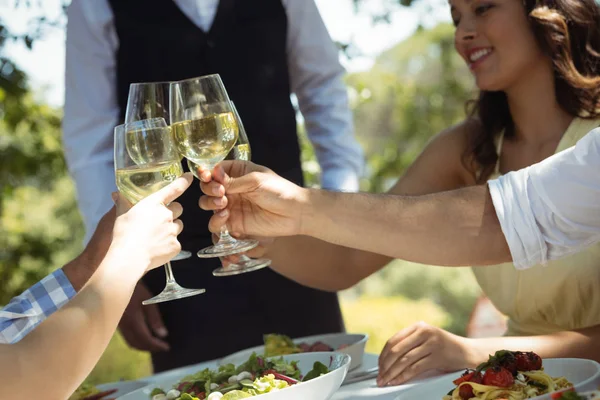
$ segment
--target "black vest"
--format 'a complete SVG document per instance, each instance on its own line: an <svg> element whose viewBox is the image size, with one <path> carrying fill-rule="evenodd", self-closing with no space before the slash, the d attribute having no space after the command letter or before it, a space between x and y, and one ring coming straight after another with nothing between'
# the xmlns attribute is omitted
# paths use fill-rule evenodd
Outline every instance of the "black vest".
<svg viewBox="0 0 600 400"><path fill-rule="evenodd" d="M130 83L177 80L215 73L220 74L230 97L235 103L250 139L253 161L269 167L279 174L299 184L303 184L294 108L290 101L290 89L286 47L287 39L287 15L280 0L221 0L211 29L207 34L199 28L170 0L110 0L120 47L117 51L117 97L123 117ZM263 334L275 332L295 336L300 336L344 330L336 295L300 286L268 269L226 278L214 278L210 272L220 264L219 259L201 260L194 257L173 263L175 277L183 287L206 287L207 294L160 304L161 313L169 331L170 353L153 354L155 372L215 358L261 343ZM201 194L196 181L178 201L184 206L183 220L185 227L179 238L184 249L194 252L212 243L206 226L211 214L200 210L197 203ZM146 275L144 281L153 293L160 293L165 283L164 270L158 269Z"/></svg>

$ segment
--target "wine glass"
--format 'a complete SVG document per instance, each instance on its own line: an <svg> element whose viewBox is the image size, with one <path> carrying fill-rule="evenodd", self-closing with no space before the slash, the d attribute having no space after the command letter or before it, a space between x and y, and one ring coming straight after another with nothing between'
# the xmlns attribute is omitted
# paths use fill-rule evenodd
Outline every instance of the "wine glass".
<svg viewBox="0 0 600 400"><path fill-rule="evenodd" d="M183 174L181 159L169 128L164 118L155 118L116 126L114 134L114 160L117 189L133 204L164 187ZM190 289L184 288L177 284L173 275L170 262L165 264L166 274L166 286L160 294L143 302L144 305L168 301L192 296L204 293L206 289Z"/></svg>
<svg viewBox="0 0 600 400"><path fill-rule="evenodd" d="M219 75L215 74L171 83L170 95L170 112L174 137L181 154L201 168L211 170L228 155L237 141L239 129L227 93ZM221 257L248 251L258 245L258 241L250 239L237 240L231 236L225 225L221 229L219 240L216 244L200 250L197 255L202 258Z"/></svg>
<svg viewBox="0 0 600 400"><path fill-rule="evenodd" d="M125 115L125 124L155 118L164 118L167 124L170 124L169 107L169 98L170 82L150 82L146 83L134 83L130 85ZM171 261L176 261L186 259L191 257L192 253L182 249Z"/></svg>
<svg viewBox="0 0 600 400"><path fill-rule="evenodd" d="M237 260L234 262L227 261L228 265L223 265L213 271L213 276L227 276L236 275L261 269L271 265L271 260L267 259L253 259L243 254L236 255ZM251 150L249 141L241 119L232 101L231 105L239 130L238 139L234 147L227 156L226 159L231 159L251 161ZM187 162L189 170L200 180L200 167L196 164L188 159Z"/></svg>

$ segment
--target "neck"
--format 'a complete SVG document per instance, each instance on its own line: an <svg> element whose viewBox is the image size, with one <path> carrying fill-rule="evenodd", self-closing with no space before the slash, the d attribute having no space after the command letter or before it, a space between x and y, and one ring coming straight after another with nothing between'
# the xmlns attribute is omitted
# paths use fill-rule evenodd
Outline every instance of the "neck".
<svg viewBox="0 0 600 400"><path fill-rule="evenodd" d="M573 119L571 115L561 108L556 98L553 72L550 65L542 65L506 91L510 111L515 127L515 139L533 144L542 144L560 139Z"/></svg>

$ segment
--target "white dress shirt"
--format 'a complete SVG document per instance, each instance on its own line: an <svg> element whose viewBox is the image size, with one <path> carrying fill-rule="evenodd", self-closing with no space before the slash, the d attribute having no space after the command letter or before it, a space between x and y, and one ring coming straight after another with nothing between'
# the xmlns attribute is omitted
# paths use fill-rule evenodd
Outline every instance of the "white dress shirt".
<svg viewBox="0 0 600 400"><path fill-rule="evenodd" d="M516 268L523 269L571 254L600 241L600 127L591 131L574 146L539 163L524 169L509 173L488 183L493 203Z"/></svg>
<svg viewBox="0 0 600 400"><path fill-rule="evenodd" d="M120 113L116 95L116 54L118 39L113 21L113 14L107 0L73 0L68 9L66 56L66 79L63 133L66 157L70 172L76 182L79 204L87 230L86 243L102 216L112 205L110 193L116 190L113 166L113 129L118 123ZM364 163L362 150L354 136L352 116L348 106L347 90L343 81L344 70L339 62L338 51L330 37L313 0L282 0L288 17L287 50L291 89L297 97L309 138L313 145L322 170L321 187L334 190L356 191ZM173 0L186 16L204 31L208 31L215 17L219 0Z"/></svg>

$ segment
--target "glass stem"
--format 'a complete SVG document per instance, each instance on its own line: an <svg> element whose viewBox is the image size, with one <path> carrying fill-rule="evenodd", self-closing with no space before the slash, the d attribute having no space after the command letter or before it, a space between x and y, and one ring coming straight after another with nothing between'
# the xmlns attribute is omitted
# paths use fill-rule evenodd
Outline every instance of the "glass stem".
<svg viewBox="0 0 600 400"><path fill-rule="evenodd" d="M233 244L237 242L237 240L230 235L226 224L225 224L221 226L220 231L219 241L218 241L217 245L228 245ZM215 209L214 213L218 212Z"/></svg>
<svg viewBox="0 0 600 400"><path fill-rule="evenodd" d="M236 239L234 238L230 235L226 225L223 225L220 229L220 235L219 244L232 244L236 242Z"/></svg>
<svg viewBox="0 0 600 400"><path fill-rule="evenodd" d="M177 284L174 277L171 266L171 263L169 262L168 261L165 265L166 278L166 282L167 286L170 285Z"/></svg>

